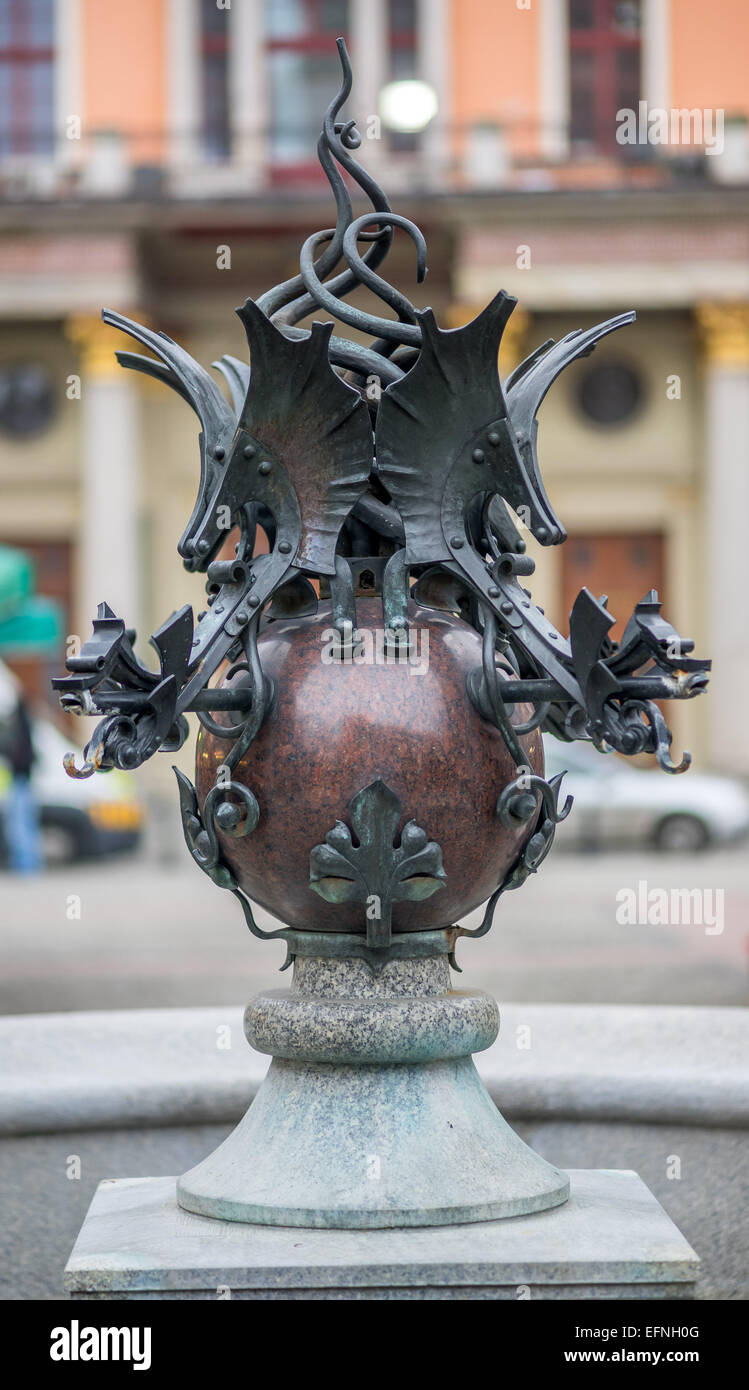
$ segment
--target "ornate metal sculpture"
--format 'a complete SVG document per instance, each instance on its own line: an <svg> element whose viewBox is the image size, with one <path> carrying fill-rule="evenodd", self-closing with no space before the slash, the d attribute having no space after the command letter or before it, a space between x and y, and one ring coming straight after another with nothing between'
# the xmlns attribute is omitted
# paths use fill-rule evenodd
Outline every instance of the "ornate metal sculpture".
<svg viewBox="0 0 749 1390"><path fill-rule="evenodd" d="M655 591L638 603L617 645L605 601L582 589L571 610L569 639L555 629L524 587L534 568L515 522L519 517L543 546L562 543L566 533L546 494L539 467L537 412L560 371L635 317L631 312L544 343L501 383L496 362L502 334L517 301L502 291L471 324L446 331L377 273L399 228L415 242L418 280L426 274L426 244L416 225L393 212L382 190L352 156L360 141L354 122L337 120L352 86L346 47L338 41L344 82L326 114L317 152L336 201L336 225L309 238L301 249L299 274L237 310L248 339L250 364L228 356L213 364L228 383L231 406L209 374L171 339L105 309L104 321L132 336L154 355L118 352L121 365L159 379L184 397L200 421L201 472L195 507L177 548L187 569L207 574L208 607L195 626L188 606L172 616L150 639L160 659L157 672L139 662L124 623L102 603L91 638L55 683L66 710L102 716L76 777L114 766L133 769L158 751L179 749L187 734L186 712L195 711L201 724L196 788L178 772L185 839L196 864L239 899L253 933L286 937L289 961L297 955L364 955L375 969L397 954L454 953L457 917L489 900L480 934L489 929L497 898L537 869L571 803L558 808L559 779L544 781L540 730L626 754L651 752L667 772L684 771L690 755L675 765L659 700L691 698L705 689L708 666L662 617ZM369 347L335 335L331 322L296 326L318 308L374 339ZM363 284L396 314L383 318L349 305L346 296ZM417 679L408 657L421 632L430 638L430 669ZM270 935L256 926L249 897L273 911L286 925ZM372 209L355 219L344 173L367 195ZM373 661L366 641L380 630L383 660ZM230 528L240 533L233 559L221 554ZM269 554L257 550L258 528L269 538ZM331 660L320 659L326 631Z"/></svg>

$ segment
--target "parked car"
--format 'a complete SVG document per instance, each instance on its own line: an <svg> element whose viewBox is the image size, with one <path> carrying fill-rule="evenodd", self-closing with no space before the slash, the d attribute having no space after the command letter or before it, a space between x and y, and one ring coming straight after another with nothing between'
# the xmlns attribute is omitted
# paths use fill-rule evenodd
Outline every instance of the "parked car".
<svg viewBox="0 0 749 1390"><path fill-rule="evenodd" d="M735 839L749 834L749 791L735 779L695 772L672 776L630 765L617 755L601 755L590 743L565 743L544 735L547 777L567 769L561 789L574 797L574 807L569 817L558 829L559 842L594 847L617 844L651 845L665 852L686 853L702 850L712 843Z"/></svg>
<svg viewBox="0 0 749 1390"><path fill-rule="evenodd" d="M83 761L73 743L49 721L39 718L33 724L33 740L37 757L32 776L32 783L39 809L45 858L52 864L134 849L140 841L144 821L143 807L135 795L134 780L129 774L116 770L84 780L72 780L64 770L62 761L66 752L75 751L77 763ZM0 808L7 794L10 778L6 768L0 763ZM0 862L5 862L6 856L2 815L0 815Z"/></svg>

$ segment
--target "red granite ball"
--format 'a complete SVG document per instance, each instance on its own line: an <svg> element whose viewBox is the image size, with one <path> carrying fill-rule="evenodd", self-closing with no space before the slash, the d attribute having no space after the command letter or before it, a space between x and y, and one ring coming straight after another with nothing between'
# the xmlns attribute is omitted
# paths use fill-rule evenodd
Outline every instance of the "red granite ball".
<svg viewBox="0 0 749 1390"><path fill-rule="evenodd" d="M329 605L323 603L314 617L272 622L260 636L258 648L264 671L276 681L277 697L272 711L233 776L251 790L259 803L260 817L254 832L239 839L219 830L223 857L248 896L286 924L300 930L364 932L365 918L363 903L329 904L310 888L310 852L340 820L349 823L348 804L359 791L381 778L402 802L401 826L412 819L441 847L446 878L443 888L424 901L394 904L393 931L429 930L449 926L490 897L530 836L532 824L505 829L496 816L497 798L517 772L500 733L480 717L467 696L466 677L481 664L481 637L453 614L412 606L408 616L416 644L412 662L356 664L329 660L331 619ZM230 745L202 728L198 741L196 783L201 808ZM357 626L376 655L384 617L379 599L357 599ZM520 739L532 771L543 776L543 747L538 729ZM516 705L512 718L517 725L532 717L529 705ZM418 654L426 668L419 674Z"/></svg>

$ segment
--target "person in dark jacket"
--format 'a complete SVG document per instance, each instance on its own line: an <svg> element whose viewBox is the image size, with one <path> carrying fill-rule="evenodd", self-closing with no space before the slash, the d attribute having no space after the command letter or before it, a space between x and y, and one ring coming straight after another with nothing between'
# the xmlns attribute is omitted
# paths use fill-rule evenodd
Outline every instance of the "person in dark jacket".
<svg viewBox="0 0 749 1390"><path fill-rule="evenodd" d="M4 829L10 869L20 873L37 873L43 866L43 861L37 808L31 782L31 775L35 759L31 721L23 696L19 695L11 711L5 715L0 726L0 755L11 773L11 785L4 806Z"/></svg>

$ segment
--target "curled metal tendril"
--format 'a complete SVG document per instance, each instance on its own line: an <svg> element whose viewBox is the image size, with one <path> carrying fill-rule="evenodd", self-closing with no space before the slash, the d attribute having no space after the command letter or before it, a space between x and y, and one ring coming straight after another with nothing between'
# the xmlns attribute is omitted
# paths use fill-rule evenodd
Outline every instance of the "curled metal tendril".
<svg viewBox="0 0 749 1390"><path fill-rule="evenodd" d="M100 739L90 753L87 748L83 763L80 768L76 766L74 753L70 752L65 754L63 758L63 766L68 776L76 780L84 780L94 775L95 772L101 770L104 758L105 748L104 740Z"/></svg>
<svg viewBox="0 0 749 1390"><path fill-rule="evenodd" d="M235 740L222 763L221 777L207 795L203 810L205 832L211 840L212 852L219 854L216 828L235 837L242 837L254 830L259 818L259 806L253 794L241 783L232 781L231 775L261 728L272 697L273 687L264 676L257 648L257 635L260 616L259 610L247 626L245 640L246 661L232 667L231 674L242 668L248 673L251 702L249 713L244 721L230 726L222 726L201 711L201 724L221 738Z"/></svg>
<svg viewBox="0 0 749 1390"><path fill-rule="evenodd" d="M356 246L356 238L370 222L382 219L407 231L416 245L418 256L417 268L419 281L423 279L426 272L426 244L422 233L414 223L405 217L389 213L365 214L352 223L346 232L343 241L344 254L351 265L356 267L355 283L363 283L399 313L399 321L378 317L345 303L320 281L315 268L314 253L321 241L330 237L329 231L315 233L304 242L300 255L300 269L304 283L319 305L349 325L369 333L400 344L419 346L422 340L421 330L416 321L416 312L411 302L375 273L359 255Z"/></svg>
<svg viewBox="0 0 749 1390"><path fill-rule="evenodd" d="M572 807L572 797L568 796L560 811L558 801L563 772L547 782L542 777L523 775L503 789L498 801L497 814L502 823L516 828L523 819L529 819L536 805L536 795L541 794L536 828L512 868L487 903L481 923L474 931L457 926L455 935L476 938L486 935L492 927L495 911L500 897L503 893L520 887L531 874L536 872L548 854L554 839L556 825L566 818ZM528 800L533 800L533 808L526 804Z"/></svg>
<svg viewBox="0 0 749 1390"><path fill-rule="evenodd" d="M672 735L659 708L652 700L629 700L622 706L621 715L630 718L629 730L634 728L639 735L638 723L643 730L642 747L636 751L653 751L662 770L674 774L679 774L687 770L691 763L691 754L685 751L679 764L673 761L670 751Z"/></svg>
<svg viewBox="0 0 749 1390"><path fill-rule="evenodd" d="M536 808L536 796L540 795L540 808L543 820L549 820L555 825L567 818L574 802L569 795L560 811L558 804L558 795L562 774L547 782L544 778L534 774L521 774L521 776L504 788L498 800L497 815L501 823L508 828L514 828L528 820Z"/></svg>
<svg viewBox="0 0 749 1390"><path fill-rule="evenodd" d="M544 702L536 706L536 712L530 719L521 724L513 726L516 735L524 735L531 732L543 724L547 716L551 706L551 702Z"/></svg>
<svg viewBox="0 0 749 1390"><path fill-rule="evenodd" d="M195 789L186 777L175 767L179 790L184 837L192 858L216 885L229 891L235 896L241 905L247 926L254 935L262 939L274 939L284 935L285 929L269 932L263 931L256 923L250 901L239 887L230 869L223 863L211 807L209 814L205 815L210 797L219 789L213 788L204 806L205 821L200 815Z"/></svg>
<svg viewBox="0 0 749 1390"><path fill-rule="evenodd" d="M508 711L500 695L495 657L496 637L496 620L492 611L482 604L482 613L484 624L482 653L484 696L488 701L494 723L501 733L507 748L517 766L524 766L527 760L525 752L518 741L516 728L512 725Z"/></svg>
<svg viewBox="0 0 749 1390"><path fill-rule="evenodd" d="M342 71L341 87L326 111L316 153L336 201L336 227L317 232L305 243L300 260L300 273L270 290L258 300L258 305L288 337L305 334L294 325L317 308L324 308L343 321L378 339L370 350L334 337L329 347L331 363L361 373L378 371L387 384L403 375L402 367L393 365L384 371L379 367L396 346L419 347L422 341L413 304L374 272L391 249L394 225L407 230L417 245L419 282L425 276L426 248L423 237L412 222L393 213L386 195L374 178L352 156L362 143L354 119L337 119L352 89L352 70L344 40L336 40ZM398 321L381 318L344 304L344 297L362 283L398 312ZM351 199L340 170L344 170L369 199L373 211L354 220ZM348 267L324 284L344 256ZM364 256L358 251L357 240L371 242ZM327 242L324 251L315 259L320 246ZM372 230L373 222L382 224Z"/></svg>
<svg viewBox="0 0 749 1390"><path fill-rule="evenodd" d="M96 772L111 770L113 766L125 769L137 767L140 760L137 748L138 733L134 720L128 716L117 713L103 720L97 727L94 735L96 742L92 739L85 749L83 765L79 768L75 765L75 754L67 753L63 758L63 766L68 776L76 780L86 780Z"/></svg>
<svg viewBox="0 0 749 1390"><path fill-rule="evenodd" d="M351 150L359 148L361 139L353 121L340 122L336 118L351 93L353 76L345 43L339 38L337 45L342 71L341 87L327 109L317 148L318 157L332 190L336 204L337 218L330 245L320 258L316 269L321 279L334 269L341 257L343 235L353 216L349 192L337 166L343 167L366 195L376 210L388 211L390 205L384 192L369 174L351 156ZM295 323L317 307L315 299L307 293L301 276L297 275L266 293L258 302L260 308L281 326ZM371 249L371 260L378 264L387 253L393 233L385 229L374 234L377 244ZM350 272L345 272L332 286L340 294L350 291L356 282Z"/></svg>
<svg viewBox="0 0 749 1390"><path fill-rule="evenodd" d="M242 838L254 829L259 819L259 806L252 792L241 784L232 782L227 784L217 783L207 795L203 810L203 814L207 832L215 839L215 827L235 838ZM228 792L239 799L235 802L228 800Z"/></svg>

